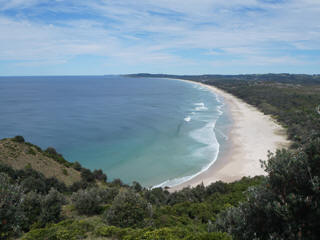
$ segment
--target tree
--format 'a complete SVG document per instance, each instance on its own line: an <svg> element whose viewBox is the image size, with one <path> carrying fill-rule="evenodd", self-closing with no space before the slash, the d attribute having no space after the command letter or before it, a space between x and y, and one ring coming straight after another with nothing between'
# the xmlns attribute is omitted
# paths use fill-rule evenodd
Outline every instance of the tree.
<svg viewBox="0 0 320 240"><path fill-rule="evenodd" d="M107 175L103 173L103 171L101 169L97 170L95 169L93 172L93 174L95 178L96 179L100 181L106 182L107 180Z"/></svg>
<svg viewBox="0 0 320 240"><path fill-rule="evenodd" d="M24 196L21 207L25 215L25 219L24 226L23 225L24 230L29 230L29 227L34 223L38 221L39 221L39 217L41 213L41 195L38 194L34 192L30 192Z"/></svg>
<svg viewBox="0 0 320 240"><path fill-rule="evenodd" d="M34 191L40 193L46 193L46 185L42 178L36 178L32 176L30 176L26 178L21 182L21 184L26 194L27 193L31 191Z"/></svg>
<svg viewBox="0 0 320 240"><path fill-rule="evenodd" d="M60 216L62 205L64 204L65 200L62 194L57 191L56 189L52 188L49 192L43 199L41 203L41 208L40 221L42 224L58 222L60 220Z"/></svg>
<svg viewBox="0 0 320 240"><path fill-rule="evenodd" d="M131 190L126 190L121 191L116 197L113 202L109 210L105 213L104 218L109 224L121 227L127 227L131 226L132 227L136 225L141 224L145 217L149 216L151 214L151 210L150 206L140 195L136 193Z"/></svg>
<svg viewBox="0 0 320 240"><path fill-rule="evenodd" d="M275 154L269 154L269 158L267 162L263 162L265 169L268 173L265 183L258 187L250 189L248 193L248 201L235 208L230 208L219 216L216 222L218 229L229 232L237 239L317 239L320 234L320 212L319 208L320 202L320 138L315 138L296 151L279 150Z"/></svg>
<svg viewBox="0 0 320 240"><path fill-rule="evenodd" d="M101 198L99 189L95 188L90 188L92 189L80 190L75 193L73 193L71 198L74 205L77 211L81 214L85 214L89 215L98 213L100 209L100 205L102 201L102 198Z"/></svg>
<svg viewBox="0 0 320 240"><path fill-rule="evenodd" d="M58 154L55 148L51 147L49 147L44 151L47 153L51 155L58 155Z"/></svg>
<svg viewBox="0 0 320 240"><path fill-rule="evenodd" d="M24 143L25 141L24 137L22 136L15 136L13 139L13 141L20 143Z"/></svg>
<svg viewBox="0 0 320 240"><path fill-rule="evenodd" d="M5 238L11 236L15 236L19 234L21 230L23 222L25 218L24 214L22 210L21 205L23 197L23 192L21 187L17 185L10 182L10 179L7 174L0 173L0 238Z"/></svg>
<svg viewBox="0 0 320 240"><path fill-rule="evenodd" d="M76 161L73 163L73 168L78 171L81 171L82 167L80 163Z"/></svg>
<svg viewBox="0 0 320 240"><path fill-rule="evenodd" d="M136 192L140 192L144 189L143 188L138 182L134 181L133 180L132 187Z"/></svg>
<svg viewBox="0 0 320 240"><path fill-rule="evenodd" d="M84 181L89 182L93 182L95 179L95 177L93 173L88 169L83 168L81 171L81 177Z"/></svg>

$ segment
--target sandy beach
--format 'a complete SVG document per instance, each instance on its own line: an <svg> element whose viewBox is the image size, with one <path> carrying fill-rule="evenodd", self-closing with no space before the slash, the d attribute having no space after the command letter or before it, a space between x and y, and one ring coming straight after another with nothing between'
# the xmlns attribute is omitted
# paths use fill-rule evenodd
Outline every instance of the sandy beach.
<svg viewBox="0 0 320 240"><path fill-rule="evenodd" d="M286 131L269 116L264 114L254 107L246 103L240 99L218 88L201 83L197 83L209 89L223 99L229 110L233 120L233 124L230 130L228 138L229 144L228 150L218 156L217 160L209 169L190 180L174 187L170 188L170 191L176 191L188 186L193 187L202 183L206 185L219 180L226 182L234 181L240 179L244 176L248 176L265 175L259 160L266 160L268 151L274 152L276 149L288 147L290 143L287 139L286 135Z"/></svg>

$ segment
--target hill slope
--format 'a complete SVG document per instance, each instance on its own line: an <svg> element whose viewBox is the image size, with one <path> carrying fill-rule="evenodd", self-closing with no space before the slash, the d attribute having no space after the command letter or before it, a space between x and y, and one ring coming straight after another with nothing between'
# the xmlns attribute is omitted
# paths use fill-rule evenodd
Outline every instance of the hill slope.
<svg viewBox="0 0 320 240"><path fill-rule="evenodd" d="M80 172L59 162L51 156L47 152L43 151L38 147L34 145L28 143L15 141L14 139L4 139L0 141L0 163L8 165L17 170L26 168L30 167L35 170L43 174L47 178L54 177L69 186L74 183L81 180Z"/></svg>

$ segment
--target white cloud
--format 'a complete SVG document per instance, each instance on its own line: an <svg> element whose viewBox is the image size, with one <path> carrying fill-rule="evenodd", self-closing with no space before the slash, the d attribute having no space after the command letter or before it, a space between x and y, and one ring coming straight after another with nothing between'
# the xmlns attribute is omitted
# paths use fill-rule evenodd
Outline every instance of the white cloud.
<svg viewBox="0 0 320 240"><path fill-rule="evenodd" d="M190 57L180 56L178 52L193 49L203 49L204 55L215 57L242 57L241 61L234 60L232 64L289 64L293 65L301 63L299 56L283 55L283 51L310 50L320 50L320 0L293 0L275 4L266 1L252 0L174 0L143 0L137 1L121 0L113 0L85 1L81 0L57 1L58 5L47 10L66 14L71 12L76 13L80 16L71 20L66 16L65 18L41 21L23 16L25 8L36 8L41 0L14 0L8 1L0 0L0 8L3 12L7 9L15 9L23 17L0 15L0 60L23 60L30 61L35 64L45 60L49 63L62 62L76 56L85 54L110 57L127 64L148 63L166 64L179 62L190 65L198 63ZM88 13L95 17L81 17L82 12L84 16ZM37 11L46 11L45 5ZM223 60L214 60L217 62L229 63ZM305 56L301 56L301 60L305 60Z"/></svg>
<svg viewBox="0 0 320 240"><path fill-rule="evenodd" d="M36 0L0 0L0 9L3 10L11 9L22 8L27 8L36 5L41 2L45 2L46 1Z"/></svg>

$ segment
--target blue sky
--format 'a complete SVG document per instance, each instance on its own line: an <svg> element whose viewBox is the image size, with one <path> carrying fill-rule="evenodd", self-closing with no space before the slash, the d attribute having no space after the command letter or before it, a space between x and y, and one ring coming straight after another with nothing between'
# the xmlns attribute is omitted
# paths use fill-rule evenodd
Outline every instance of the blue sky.
<svg viewBox="0 0 320 240"><path fill-rule="evenodd" d="M320 0L134 0L0 0L0 75L91 75L136 73L141 72L183 74L232 74L281 72L318 74L320 69Z"/></svg>

